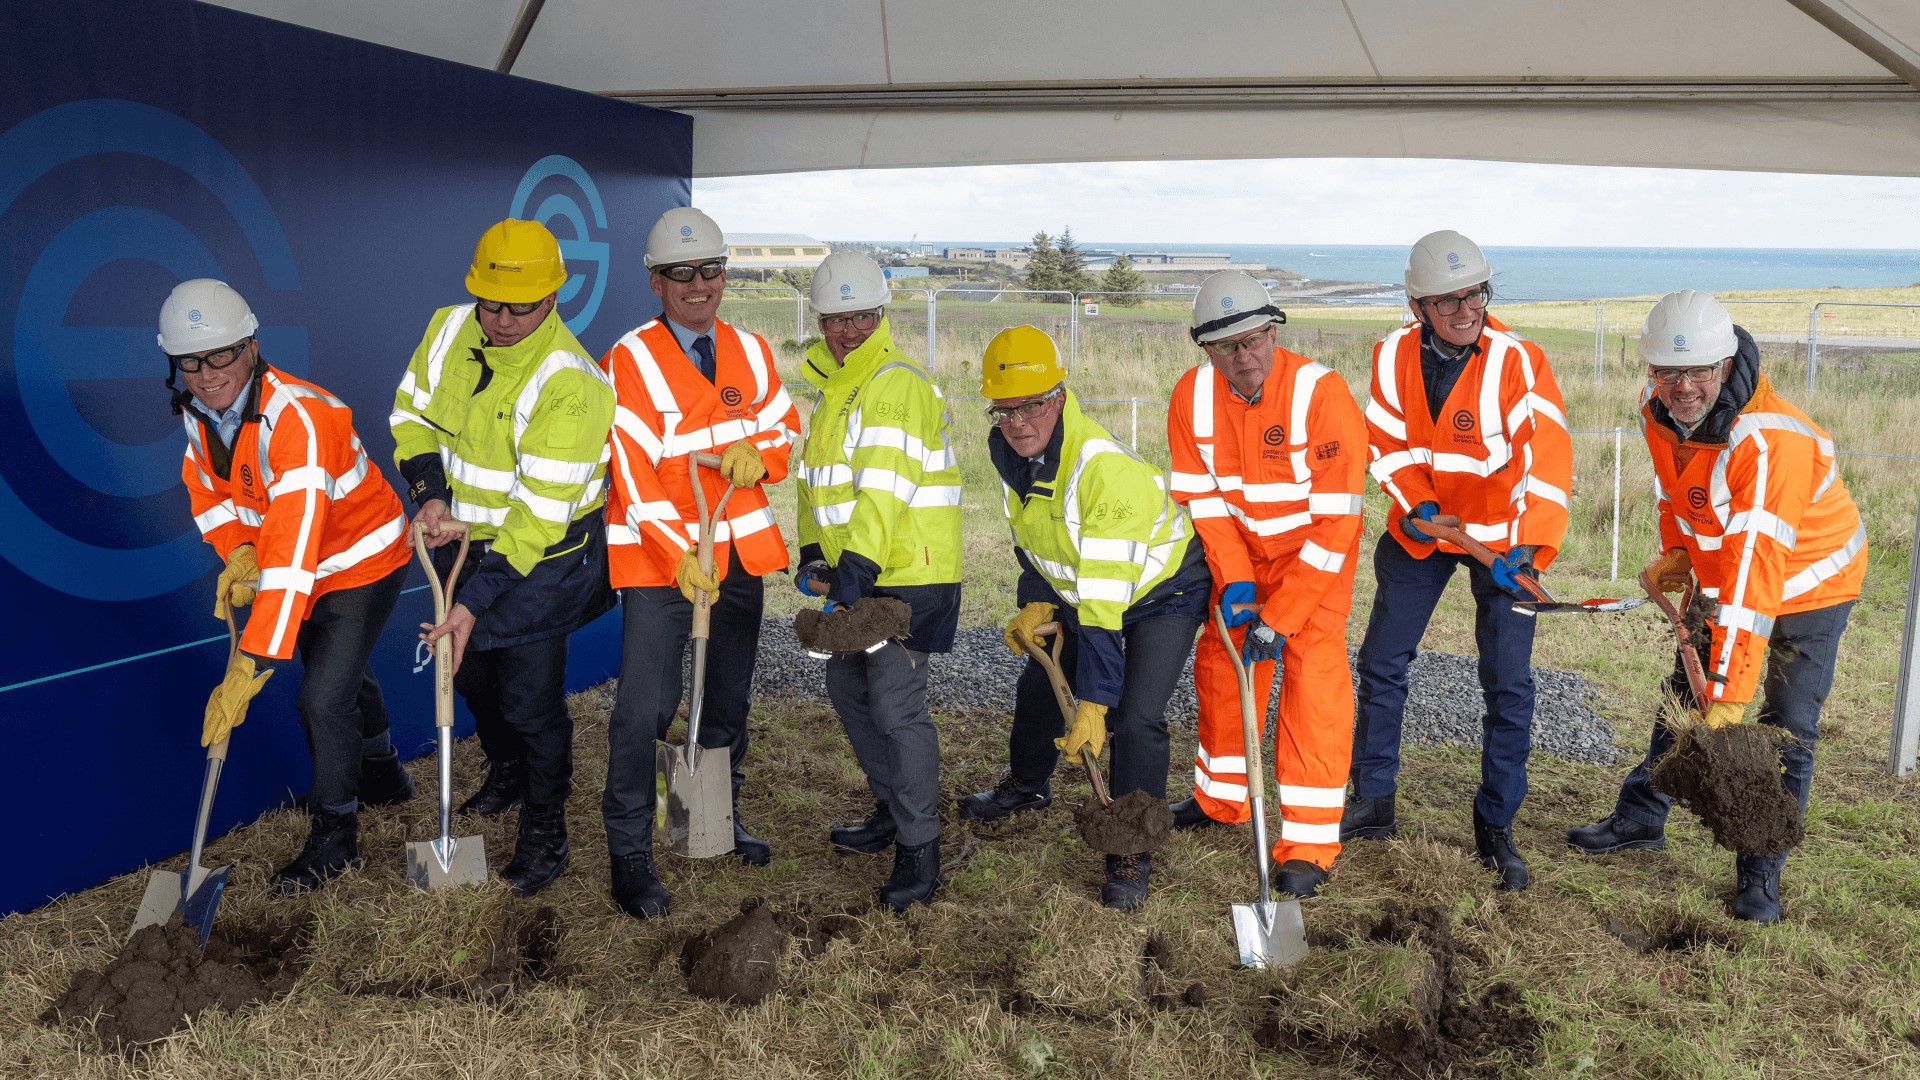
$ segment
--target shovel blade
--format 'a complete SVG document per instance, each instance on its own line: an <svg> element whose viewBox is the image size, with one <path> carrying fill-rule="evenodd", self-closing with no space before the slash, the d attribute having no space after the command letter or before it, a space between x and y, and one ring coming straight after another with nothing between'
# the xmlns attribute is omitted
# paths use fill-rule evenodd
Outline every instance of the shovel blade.
<svg viewBox="0 0 1920 1080"><path fill-rule="evenodd" d="M660 803L665 815L657 822L667 847L677 854L692 858L713 858L734 851L730 754L725 748L710 750L695 745L690 762L681 747L656 743L656 774L665 778L665 793Z"/></svg>
<svg viewBox="0 0 1920 1080"><path fill-rule="evenodd" d="M411 841L406 843L407 875L409 884L422 889L433 889L484 884L488 877L483 837L477 836L445 837L429 841Z"/></svg>
<svg viewBox="0 0 1920 1080"><path fill-rule="evenodd" d="M229 863L206 871L193 892L183 897L183 888L187 880L186 872L156 871L151 874L128 937L149 925L164 925L177 913L184 924L192 928L204 949L232 867Z"/></svg>
<svg viewBox="0 0 1920 1080"><path fill-rule="evenodd" d="M1280 902L1272 901L1231 904L1232 916L1241 966L1252 969L1289 968L1305 956L1307 951L1303 920L1298 899Z"/></svg>
<svg viewBox="0 0 1920 1080"><path fill-rule="evenodd" d="M1513 608L1518 612L1536 614L1579 613L1610 613L1631 610L1645 603L1645 597L1620 599L1601 598L1575 602L1549 602L1527 601L1514 602Z"/></svg>

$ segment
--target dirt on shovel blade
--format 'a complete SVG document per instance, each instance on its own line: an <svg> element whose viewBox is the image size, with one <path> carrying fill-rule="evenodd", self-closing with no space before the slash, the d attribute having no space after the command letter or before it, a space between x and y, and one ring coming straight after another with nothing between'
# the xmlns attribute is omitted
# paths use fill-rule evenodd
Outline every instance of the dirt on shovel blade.
<svg viewBox="0 0 1920 1080"><path fill-rule="evenodd" d="M104 969L77 971L69 987L41 1016L42 1023L82 1026L92 1023L103 1047L129 1052L169 1034L203 1011L217 1006L230 1013L289 992L301 967L300 926L273 930L216 928L202 951L197 934L176 916L166 924L149 926L138 931Z"/></svg>
<svg viewBox="0 0 1920 1080"><path fill-rule="evenodd" d="M688 940L681 951L681 966L689 991L697 996L736 1004L753 1005L761 1003L779 987L779 960L787 945L788 929L765 904L750 900L741 914L718 927Z"/></svg>
<svg viewBox="0 0 1920 1080"><path fill-rule="evenodd" d="M1164 800L1143 791L1136 790L1115 798L1111 804L1103 807L1097 800L1090 798L1077 809L1075 816L1081 837L1091 847L1106 854L1125 855L1149 852L1164 842L1172 827L1171 812Z"/></svg>
<svg viewBox="0 0 1920 1080"><path fill-rule="evenodd" d="M817 652L846 653L860 652L882 641L910 636L912 608L903 601L889 597L864 597L848 608L836 608L832 613L806 608L795 615L794 625L796 636L803 647Z"/></svg>
<svg viewBox="0 0 1920 1080"><path fill-rule="evenodd" d="M1797 801L1782 788L1781 744L1791 736L1775 727L1743 722L1714 730L1697 724L1674 729L1675 745L1654 767L1651 778L1654 786L1700 817L1719 846L1737 853L1760 855L1783 855L1803 839L1803 825Z"/></svg>

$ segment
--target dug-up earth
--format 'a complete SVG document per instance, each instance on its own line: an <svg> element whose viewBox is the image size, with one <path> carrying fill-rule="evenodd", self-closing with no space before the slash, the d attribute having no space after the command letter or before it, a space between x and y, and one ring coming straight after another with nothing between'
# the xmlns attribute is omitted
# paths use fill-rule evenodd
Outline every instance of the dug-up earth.
<svg viewBox="0 0 1920 1080"><path fill-rule="evenodd" d="M1869 900L1788 868L1789 923L1766 931L1730 919L1731 860L1699 826L1675 820L1667 851L1595 861L1566 851L1560 833L1601 813L1617 771L1540 755L1517 834L1536 881L1528 893L1498 893L1472 856L1469 812L1479 758L1471 749L1410 749L1402 776L1401 839L1350 846L1324 895L1303 904L1311 951L1290 971L1239 970L1228 904L1256 898L1249 833L1229 827L1168 835L1154 851L1149 904L1131 916L1098 907L1103 858L1084 843L1074 816L1089 794L1078 764L1061 764L1053 806L997 827L972 829L953 816L952 799L997 780L1005 756L1006 716L982 711L937 714L946 766L945 882L933 905L898 917L874 906L889 858L831 854L827 826L863 816L872 804L832 712L816 701L759 699L742 816L775 850L769 867L661 856L674 913L642 923L612 904L598 813L611 687L573 696L577 724L571 870L534 900L514 900L500 884L427 893L406 885L404 844L434 831L427 758L415 764L420 798L363 815L361 868L314 895L273 900L267 875L300 848L306 819L280 810L211 844L208 861L235 864L210 949L199 957L179 929L125 939L145 881L136 873L0 924L0 1077L169 1078L912 1077L1762 1077L1919 1075L1920 887L1910 853L1920 821L1902 787L1848 793L1849 807L1888 805L1882 816L1817 814L1806 844L1860 863ZM503 864L513 847L512 813L499 821L459 821L456 832L483 832L490 859ZM469 740L455 766L461 793L479 782L479 748ZM1175 731L1174 787L1193 751L1191 729Z"/></svg>

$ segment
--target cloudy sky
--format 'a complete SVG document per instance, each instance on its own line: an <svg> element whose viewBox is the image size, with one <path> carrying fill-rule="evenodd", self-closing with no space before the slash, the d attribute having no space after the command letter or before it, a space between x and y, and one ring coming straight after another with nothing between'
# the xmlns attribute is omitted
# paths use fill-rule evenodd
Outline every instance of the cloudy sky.
<svg viewBox="0 0 1920 1080"><path fill-rule="evenodd" d="M1082 241L1143 243L1402 244L1436 227L1453 227L1488 245L1920 248L1920 179L1828 176L1423 160L1298 159L1257 161L1143 162L850 171L696 180L693 199L731 231L798 232L829 240L1015 241L1068 225Z"/></svg>

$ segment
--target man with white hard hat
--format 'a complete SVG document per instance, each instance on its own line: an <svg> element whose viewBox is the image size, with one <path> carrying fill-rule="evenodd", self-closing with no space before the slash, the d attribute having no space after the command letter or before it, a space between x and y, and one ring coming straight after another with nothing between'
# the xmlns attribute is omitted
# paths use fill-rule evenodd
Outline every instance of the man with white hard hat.
<svg viewBox="0 0 1920 1080"><path fill-rule="evenodd" d="M750 866L769 862L770 846L747 829L737 809L748 742L747 714L764 604L762 575L788 568L788 553L763 487L784 479L800 423L763 338L717 319L726 284L727 244L714 220L694 207L677 207L664 212L649 231L644 261L663 315L625 334L601 359L617 401L607 525L611 584L621 592L624 640L620 680L609 728L610 759L601 809L608 836L612 893L622 910L638 919L666 915L671 904L652 857L656 797L655 742L664 738L682 698L682 659L690 634L696 590L709 596L711 619L699 744L730 750L735 854ZM715 528L712 575L702 572L696 550L701 526L692 484L700 483L710 509L729 485L734 489ZM719 455L718 469L696 463L695 455Z"/></svg>
<svg viewBox="0 0 1920 1080"><path fill-rule="evenodd" d="M477 244L464 282L473 302L441 308L433 315L396 392L391 422L400 466L440 574L450 573L456 542L464 532L474 542L447 618L422 637L453 652L454 688L468 704L489 763L489 776L460 811L491 817L521 803L514 854L500 874L518 896L532 895L555 881L571 861L564 804L572 789L572 721L564 698L569 634L611 608L602 522L613 396L604 376L559 315L557 293L568 277L556 237L539 221L506 219L486 229Z"/></svg>
<svg viewBox="0 0 1920 1080"><path fill-rule="evenodd" d="M260 353L257 319L244 299L224 282L200 277L175 286L160 310L158 344L168 357L172 412L183 417L188 442L182 470L196 525L225 562L215 588L214 616L251 604L253 611L223 681L208 700L201 745L224 741L272 670L256 674L256 659L286 660L298 653L306 670L296 702L312 756L311 829L302 852L272 876L273 890L283 895L314 888L359 863L357 839L359 805L394 805L413 797L413 787L391 744L382 694L368 661L400 594L408 559L403 506L363 450L348 407L330 393L269 364Z"/></svg>
<svg viewBox="0 0 1920 1080"><path fill-rule="evenodd" d="M1344 636L1361 535L1366 427L1343 378L1321 364L1277 346L1275 328L1286 320L1263 286L1245 271L1228 270L1207 277L1195 298L1190 333L1207 358L1182 376L1171 395L1168 423L1172 497L1188 507L1215 583L1212 602L1228 627L1240 627L1242 659L1252 669L1256 716L1266 716L1276 657L1285 656L1274 764L1282 826L1273 850L1275 891L1300 897L1315 896L1340 850L1339 828L1352 748L1353 695ZM1172 807L1175 826L1188 829L1249 818L1238 678L1227 647L1210 627L1200 635L1193 668L1199 703L1199 742L1192 796Z"/></svg>
<svg viewBox="0 0 1920 1080"><path fill-rule="evenodd" d="M909 637L869 652L837 654L827 662L826 686L874 797L874 808L862 822L830 830L831 845L840 853L874 853L894 847L894 870L880 890L880 900L894 911L929 901L940 880L939 759L937 735L927 707L928 654L952 650L961 595L961 479L951 442L947 405L923 366L896 347L884 309L891 295L882 269L864 253L848 251L830 254L812 274L810 298L822 339L807 350L802 375L819 393L802 451L797 510L801 566L795 582L806 595L826 597L829 607L850 605L868 596L894 597L912 608Z"/></svg>
<svg viewBox="0 0 1920 1080"><path fill-rule="evenodd" d="M1376 346L1367 418L1371 473L1390 498L1386 527L1374 553L1375 595L1359 654L1352 794L1341 821L1341 839L1391 837L1398 830L1394 806L1409 665L1453 571L1465 568L1475 602L1480 681L1486 707L1482 722L1482 777L1472 811L1476 854L1507 891L1527 888L1529 871L1513 841L1511 825L1525 796L1535 690L1530 665L1536 619L1513 608L1514 599L1531 599L1522 582L1552 564L1566 531L1572 467L1564 404L1543 350L1507 329L1487 311L1491 270L1478 245L1456 232L1445 230L1424 236L1413 246L1404 278L1413 318ZM1491 569L1421 529L1423 522L1452 525L1498 554Z"/></svg>
<svg viewBox="0 0 1920 1080"><path fill-rule="evenodd" d="M1643 431L1655 467L1661 553L1647 569L1665 591L1684 592L1693 578L1713 601L1706 700L1695 717L1711 728L1738 723L1758 690L1764 695L1756 720L1788 732L1780 747L1783 787L1806 812L1822 705L1831 687L1841 636L1861 589L1868 557L1865 527L1839 471L1832 437L1777 393L1761 371L1757 344L1712 295L1685 289L1662 297L1646 318L1638 344L1649 380L1642 394ZM1646 758L1625 779L1610 817L1568 832L1568 843L1592 856L1636 849L1661 850L1671 798L1651 785L1651 767L1674 745L1673 733L1656 718ZM1762 923L1781 919L1780 874L1786 857L1742 853L1736 859L1735 917ZM1683 702L1692 698L1684 670L1677 662L1665 689Z"/></svg>

